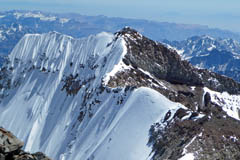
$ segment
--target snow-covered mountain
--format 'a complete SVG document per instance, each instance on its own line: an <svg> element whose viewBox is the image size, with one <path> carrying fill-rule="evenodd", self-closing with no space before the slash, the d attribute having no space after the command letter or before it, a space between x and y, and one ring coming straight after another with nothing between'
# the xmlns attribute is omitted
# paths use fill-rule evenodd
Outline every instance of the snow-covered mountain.
<svg viewBox="0 0 240 160"><path fill-rule="evenodd" d="M188 60L194 65L197 67L201 68L205 68L218 73L221 74L231 77L240 82L240 44L238 41L231 39L224 39L216 38L218 39L208 36L195 36L183 41L175 41L171 42L166 40L163 42L170 46L170 48L172 47L180 54L183 59L187 59Z"/></svg>
<svg viewBox="0 0 240 160"><path fill-rule="evenodd" d="M103 87L103 82L108 83L109 76L113 75L115 70L118 71L117 66L123 67L121 60L126 52L125 40L122 38L115 39L114 35L107 33L103 33L83 39L76 40L71 37L55 33L50 33L41 35L26 35L18 44L14 49L10 56L10 66L14 68L11 79L14 89L6 90L8 96L2 100L1 113L1 125L12 131L26 143L25 150L34 152L40 150L54 159L95 159L138 159L147 159L151 152L151 147L147 146L148 138L148 132L150 125L163 117L167 111L172 109L174 111L182 105L170 101L156 91L146 88L140 88L133 91L131 88L116 88L112 89ZM14 115L8 116L14 111Z"/></svg>
<svg viewBox="0 0 240 160"><path fill-rule="evenodd" d="M55 32L43 34L28 34L23 37L10 54L8 63L1 68L1 82L0 125L14 133L18 137L25 142L25 150L33 152L41 151L53 159L60 160L123 160L171 159L207 157L218 158L226 157L231 158L236 157L240 135L239 114L240 104L239 100L240 84L229 78L204 70L196 69L186 61L182 61L179 55L160 44L147 38L130 28L126 28L114 34L104 32L81 39L77 39ZM212 150L205 154L205 147L209 143L213 143ZM218 152L227 144L225 151L212 155L211 151ZM196 145L201 139L205 141L200 145ZM222 126L223 122L228 122L226 127ZM226 139L220 139L223 135ZM218 131L217 135L210 133L214 133Z"/></svg>

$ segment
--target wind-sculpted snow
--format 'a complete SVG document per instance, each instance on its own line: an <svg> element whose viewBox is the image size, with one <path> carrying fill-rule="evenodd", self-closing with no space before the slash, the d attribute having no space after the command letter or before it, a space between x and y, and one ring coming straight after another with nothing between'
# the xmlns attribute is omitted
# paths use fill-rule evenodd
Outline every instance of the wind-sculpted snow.
<svg viewBox="0 0 240 160"><path fill-rule="evenodd" d="M48 34L36 35L26 35L17 45L9 56L10 62L7 67L12 71L10 89L1 89L6 97L2 99L0 106L0 125L11 131L18 137L25 142L25 149L32 152L41 151L53 159L70 160L114 160L138 160L150 158L151 147L147 145L149 136L149 130L151 125L156 122L162 120L164 116L169 110L174 113L182 105L172 102L159 93L149 88L141 88L135 89L130 87L120 88L110 88L105 85L106 80L109 80L108 76L113 76L117 69L127 69L122 66L122 59L126 51L125 41L120 37L107 33L101 33L97 35L81 39L74 39L70 37L53 32Z"/></svg>

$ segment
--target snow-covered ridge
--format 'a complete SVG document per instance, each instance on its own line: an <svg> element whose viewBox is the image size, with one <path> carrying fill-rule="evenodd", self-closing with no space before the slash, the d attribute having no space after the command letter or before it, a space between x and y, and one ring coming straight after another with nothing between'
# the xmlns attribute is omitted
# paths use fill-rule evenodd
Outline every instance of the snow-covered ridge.
<svg viewBox="0 0 240 160"><path fill-rule="evenodd" d="M103 32L95 36L89 36L88 38L76 39L72 38L72 37L55 32L51 32L46 34L28 34L23 37L13 50L9 56L12 67L23 65L22 63L31 63L34 67L38 67L43 68L51 72L59 71L63 73L64 72L69 72L70 68L72 74L76 74L79 69L79 65L97 65L109 62L105 66L101 72L99 71L102 75L109 72L113 69L114 65L118 64L126 51L124 44L124 40L120 38L115 42L113 44L114 36L113 34ZM111 58L111 61L106 61L107 58ZM21 63L16 64L20 59Z"/></svg>

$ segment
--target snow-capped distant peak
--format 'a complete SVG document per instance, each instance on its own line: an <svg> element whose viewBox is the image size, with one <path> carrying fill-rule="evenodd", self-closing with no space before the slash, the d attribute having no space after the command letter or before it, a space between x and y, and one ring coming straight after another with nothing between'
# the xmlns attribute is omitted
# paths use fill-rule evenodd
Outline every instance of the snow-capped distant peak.
<svg viewBox="0 0 240 160"><path fill-rule="evenodd" d="M69 22L70 19L64 18L61 18L59 19L60 23L63 23L61 24Z"/></svg>
<svg viewBox="0 0 240 160"><path fill-rule="evenodd" d="M208 48L206 49L209 51L211 51L217 47L213 44L210 44L212 45Z"/></svg>
<svg viewBox="0 0 240 160"><path fill-rule="evenodd" d="M208 35L204 35L200 37L204 39L209 39L213 41L216 39Z"/></svg>
<svg viewBox="0 0 240 160"><path fill-rule="evenodd" d="M40 12L16 12L12 14L16 17L16 19L22 18L20 17L27 18L38 18L43 21L54 21L58 18L54 16L47 16L43 14ZM66 21L66 19L64 20L62 19L61 21Z"/></svg>

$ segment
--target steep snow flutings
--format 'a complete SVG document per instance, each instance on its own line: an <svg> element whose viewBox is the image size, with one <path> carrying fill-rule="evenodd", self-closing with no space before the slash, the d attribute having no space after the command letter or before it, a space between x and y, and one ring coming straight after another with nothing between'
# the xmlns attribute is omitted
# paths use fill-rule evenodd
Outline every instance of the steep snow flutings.
<svg viewBox="0 0 240 160"><path fill-rule="evenodd" d="M123 38L107 33L101 33L97 35L81 39L76 39L54 32L46 34L38 35L26 35L17 45L9 57L10 61L8 68L12 70L11 85L11 89L4 90L6 97L2 99L0 106L0 124L4 127L11 131L25 142L25 149L32 152L41 151L45 153L54 159L69 160L103 159L107 160L118 159L123 159L127 160L136 159L146 159L150 156L151 148L147 146L149 129L152 124L162 119L169 110L175 112L181 105L170 101L159 93L151 89L145 88L141 88L133 90L132 88L107 88L103 83L110 79L108 76L113 76L120 68L125 69L122 63L122 59L127 50Z"/></svg>

